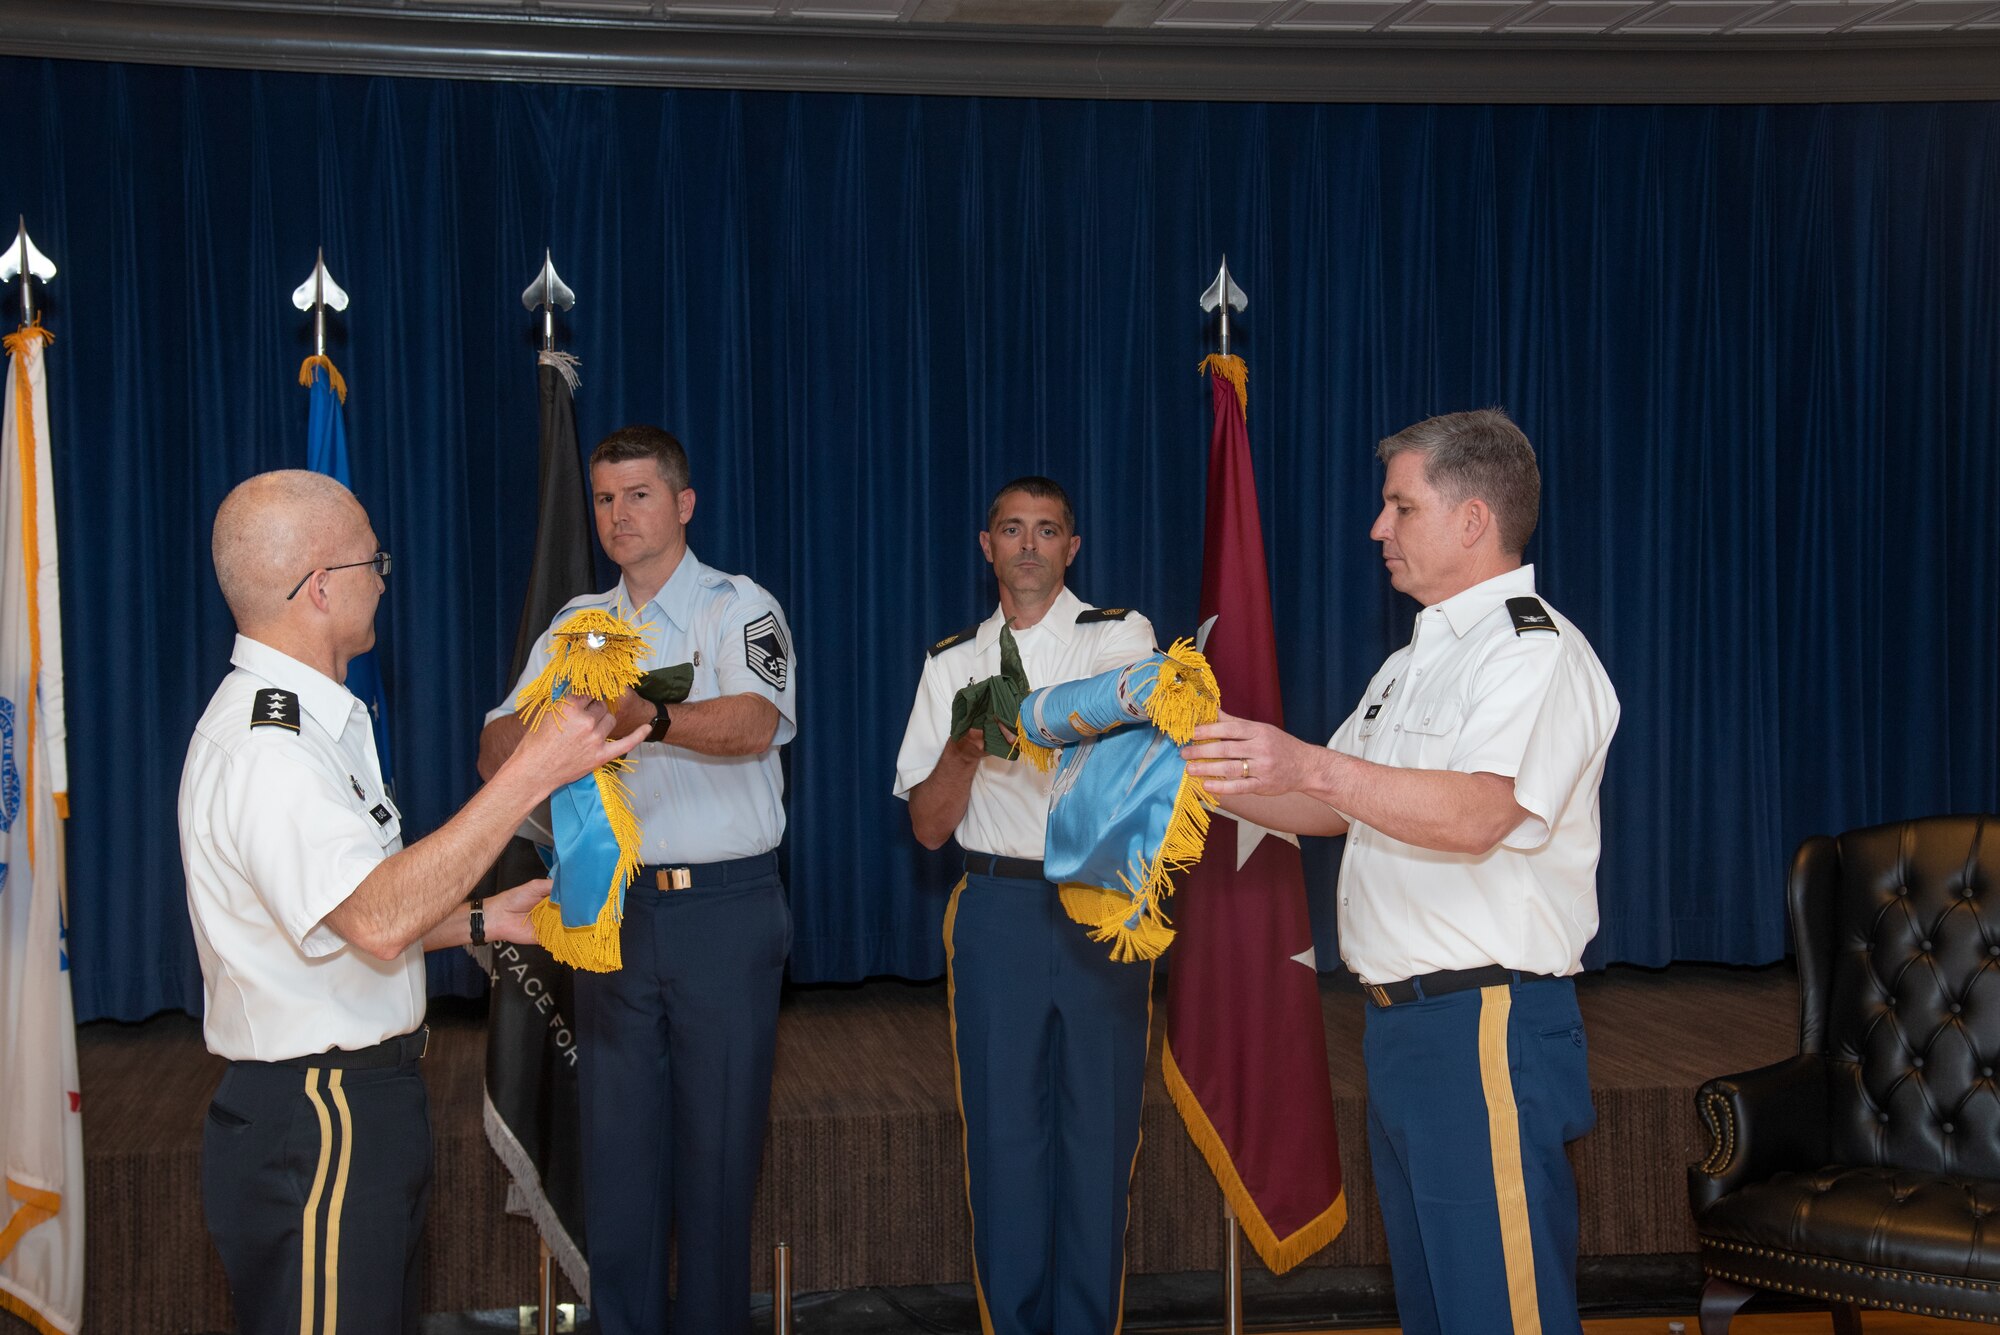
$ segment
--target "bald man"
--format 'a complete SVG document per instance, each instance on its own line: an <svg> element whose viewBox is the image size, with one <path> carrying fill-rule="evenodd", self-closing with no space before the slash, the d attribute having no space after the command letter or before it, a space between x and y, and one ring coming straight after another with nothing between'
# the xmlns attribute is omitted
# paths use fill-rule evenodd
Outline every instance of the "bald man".
<svg viewBox="0 0 2000 1335"><path fill-rule="evenodd" d="M349 662L374 644L373 618L390 566L362 507L345 487L319 473L297 470L259 474L236 487L218 508L213 535L214 570L237 627L232 666L194 729L177 804L189 909L204 980L206 1046L231 1062L206 1116L202 1172L205 1218L227 1272L241 1331L302 1333L418 1331L418 1249L432 1166L427 1101L417 1065L426 1044L423 950L490 940L531 941L527 912L548 893L548 881L532 881L481 902L466 897L522 820L554 790L631 749L644 734L608 741L613 719L599 704L565 701L553 724L533 731L466 806L439 829L405 848L399 813L383 786L367 710L342 684Z"/></svg>

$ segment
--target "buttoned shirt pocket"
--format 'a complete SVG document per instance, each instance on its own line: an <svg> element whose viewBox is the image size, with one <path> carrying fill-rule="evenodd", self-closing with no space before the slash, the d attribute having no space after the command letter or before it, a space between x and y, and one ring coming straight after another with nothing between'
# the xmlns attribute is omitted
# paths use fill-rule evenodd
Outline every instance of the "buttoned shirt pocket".
<svg viewBox="0 0 2000 1335"><path fill-rule="evenodd" d="M1399 762L1417 768L1444 768L1449 760L1453 741L1459 733L1463 716L1462 704L1458 699L1414 700L1398 723L1403 737Z"/></svg>

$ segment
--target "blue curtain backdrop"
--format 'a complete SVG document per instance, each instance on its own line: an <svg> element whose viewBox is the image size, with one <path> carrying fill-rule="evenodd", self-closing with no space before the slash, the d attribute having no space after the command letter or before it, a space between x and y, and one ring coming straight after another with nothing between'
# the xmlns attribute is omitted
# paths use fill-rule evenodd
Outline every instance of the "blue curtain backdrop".
<svg viewBox="0 0 2000 1335"><path fill-rule="evenodd" d="M499 698L531 543L536 471L534 324L517 300L548 245L579 298L562 342L582 357L582 436L640 419L676 428L693 454L702 559L753 575L783 600L799 639L802 731L790 754L795 979L937 974L949 857L922 853L887 790L923 647L992 606L973 536L992 486L1028 470L1064 478L1081 506L1083 596L1145 609L1166 635L1190 629L1198 588L1206 404L1197 298L1224 251L1252 302L1235 335L1252 368L1250 423L1271 557L1288 717L1302 735L1326 736L1411 621L1366 539L1379 485L1373 441L1432 412L1503 403L1538 443L1546 476L1542 527L1530 550L1551 599L1592 635L1626 706L1604 790L1603 928L1591 961L1772 960L1786 951L1781 875L1801 836L1926 811L1995 808L2000 709L2000 394L2000 109L1988 104L1752 108L1250 106L673 92L255 74L0 59L0 84L36 110L0 141L0 217L20 213L63 270L48 296L72 727L71 907L77 1011L88 1019L199 1005L172 812L187 733L225 664L231 629L207 563L208 522L225 489L253 470L300 464L299 362L311 333L286 300L320 248L354 300L329 349L349 380L354 480L397 564L379 624L408 827L432 829L470 792L480 711ZM1326 960L1335 847L1310 858Z"/></svg>

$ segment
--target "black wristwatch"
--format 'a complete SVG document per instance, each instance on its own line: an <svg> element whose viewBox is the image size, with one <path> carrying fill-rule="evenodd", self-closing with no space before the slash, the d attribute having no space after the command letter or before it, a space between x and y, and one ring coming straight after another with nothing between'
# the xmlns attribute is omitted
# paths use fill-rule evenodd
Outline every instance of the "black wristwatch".
<svg viewBox="0 0 2000 1335"><path fill-rule="evenodd" d="M486 943L483 903L483 898L473 898L470 902L469 933L471 946L481 946Z"/></svg>
<svg viewBox="0 0 2000 1335"><path fill-rule="evenodd" d="M650 743L657 743L663 741L671 726L671 716L664 702L654 701L655 715L645 740Z"/></svg>

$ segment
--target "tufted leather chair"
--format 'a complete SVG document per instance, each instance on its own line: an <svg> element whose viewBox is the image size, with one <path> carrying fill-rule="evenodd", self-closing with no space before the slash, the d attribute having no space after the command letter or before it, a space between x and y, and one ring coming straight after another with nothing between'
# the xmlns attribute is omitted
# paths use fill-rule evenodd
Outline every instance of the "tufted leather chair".
<svg viewBox="0 0 2000 1335"><path fill-rule="evenodd" d="M1862 1307L2000 1323L2000 946L2000 817L1952 816L1885 824L1805 841L1793 861L1788 891L1801 991L1800 1055L1763 1069L1708 1081L1695 1096L1712 1145L1705 1159L1689 1168L1689 1186L1705 1280L1700 1317L1703 1335L1723 1335L1735 1310L1759 1289L1817 1298L1833 1305L1836 1331L1858 1335Z"/></svg>

